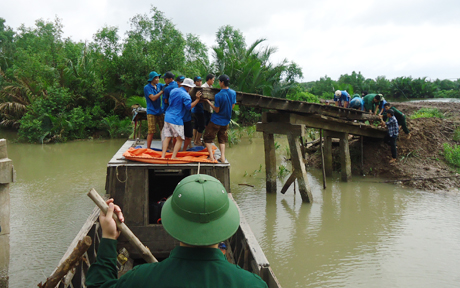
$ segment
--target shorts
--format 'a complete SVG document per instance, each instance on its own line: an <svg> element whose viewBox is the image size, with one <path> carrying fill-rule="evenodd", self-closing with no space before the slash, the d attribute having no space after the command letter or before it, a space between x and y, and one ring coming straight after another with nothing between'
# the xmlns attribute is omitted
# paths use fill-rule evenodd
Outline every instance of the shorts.
<svg viewBox="0 0 460 288"><path fill-rule="evenodd" d="M184 126L182 125L178 125L172 124L168 122L164 122L164 127L161 135L162 141L166 138L173 138L180 137L184 140L185 139L184 134Z"/></svg>
<svg viewBox="0 0 460 288"><path fill-rule="evenodd" d="M218 144L223 144L228 142L228 135L227 133L228 129L228 125L226 126L221 126L217 125L212 122L209 122L208 126L206 127L206 131L203 137L203 141L206 143L212 143L217 133Z"/></svg>
<svg viewBox="0 0 460 288"><path fill-rule="evenodd" d="M192 138L193 136L193 128L192 121L186 121L188 122L184 122L184 134L186 138Z"/></svg>
<svg viewBox="0 0 460 288"><path fill-rule="evenodd" d="M198 133L203 133L205 126L205 118L204 113L194 113L193 115L192 113L194 120L194 129L198 131Z"/></svg>
<svg viewBox="0 0 460 288"><path fill-rule="evenodd" d="M148 134L155 134L156 130L156 124L158 124L160 131L160 133L164 126L164 114L156 115L149 114L147 115L148 125Z"/></svg>

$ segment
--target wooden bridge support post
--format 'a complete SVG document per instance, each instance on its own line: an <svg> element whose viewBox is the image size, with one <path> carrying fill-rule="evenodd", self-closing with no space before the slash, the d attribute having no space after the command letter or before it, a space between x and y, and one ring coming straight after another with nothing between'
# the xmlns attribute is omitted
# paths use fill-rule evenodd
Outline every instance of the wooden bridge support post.
<svg viewBox="0 0 460 288"><path fill-rule="evenodd" d="M325 172L326 176L332 176L333 167L332 164L332 138L330 134L327 130L323 130L324 132L324 158Z"/></svg>
<svg viewBox="0 0 460 288"><path fill-rule="evenodd" d="M264 143L265 159L266 181L266 193L277 193L276 178L276 159L274 139L274 134L270 134L266 132L263 132Z"/></svg>
<svg viewBox="0 0 460 288"><path fill-rule="evenodd" d="M0 234L0 288L8 288L8 272L10 253L9 237L10 231L10 202L9 183L13 182L14 178L14 172L12 162L12 160L8 159L7 152L7 144L6 139L0 139L0 225L1 229Z"/></svg>
<svg viewBox="0 0 460 288"><path fill-rule="evenodd" d="M349 150L348 133L340 133L342 134L340 138L340 146L341 176L341 180L345 182L347 182L352 179L351 168L351 160Z"/></svg>
<svg viewBox="0 0 460 288"><path fill-rule="evenodd" d="M313 198L311 192L310 186L308 180L305 165L300 146L300 142L298 137L291 134L287 134L287 136L290 148L292 164L294 169L293 173L296 173L296 177L299 185L299 189L301 197L303 202L309 202L307 203L313 202Z"/></svg>

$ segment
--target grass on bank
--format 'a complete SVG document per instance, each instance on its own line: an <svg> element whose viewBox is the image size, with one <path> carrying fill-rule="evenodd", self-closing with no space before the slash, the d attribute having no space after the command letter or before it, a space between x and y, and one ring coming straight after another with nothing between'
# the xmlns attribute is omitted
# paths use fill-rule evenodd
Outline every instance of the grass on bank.
<svg viewBox="0 0 460 288"><path fill-rule="evenodd" d="M431 118L433 117L442 118L440 119L445 118L444 114L436 108L421 108L421 109L417 111L409 117L412 119L423 118Z"/></svg>
<svg viewBox="0 0 460 288"><path fill-rule="evenodd" d="M452 146L447 143L444 143L444 156L448 162L449 163L456 167L460 167L460 145L455 145L455 144Z"/></svg>

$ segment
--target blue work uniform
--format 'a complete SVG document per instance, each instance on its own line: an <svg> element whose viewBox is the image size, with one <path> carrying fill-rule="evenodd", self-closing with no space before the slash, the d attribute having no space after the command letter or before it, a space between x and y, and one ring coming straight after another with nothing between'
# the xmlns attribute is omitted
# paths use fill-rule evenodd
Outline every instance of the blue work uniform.
<svg viewBox="0 0 460 288"><path fill-rule="evenodd" d="M339 106L343 107L344 106L344 102L349 102L350 100L350 96L347 91L341 91L341 95L342 96L338 97L334 94L334 101L339 102Z"/></svg>
<svg viewBox="0 0 460 288"><path fill-rule="evenodd" d="M144 88L144 94L146 99L147 105L147 114L154 115L159 115L163 114L162 102L161 95L157 100L153 101L149 98L149 95L155 95L159 93L162 89L164 85L160 83L156 85L156 89L151 83L148 83Z"/></svg>
<svg viewBox="0 0 460 288"><path fill-rule="evenodd" d="M211 117L211 122L217 125L222 126L227 126L230 122L232 114L232 107L236 102L236 92L231 89L221 89L221 91L215 95L214 106L219 109L219 113L213 113Z"/></svg>
<svg viewBox="0 0 460 288"><path fill-rule="evenodd" d="M163 96L163 112L165 113L169 106L169 100L170 94L173 89L178 88L178 86L177 82L173 81L171 82L170 82L168 86L164 89ZM168 100L168 103L164 102L167 100Z"/></svg>
<svg viewBox="0 0 460 288"><path fill-rule="evenodd" d="M184 87L179 87L181 88L176 88L171 91L169 98L169 106L166 112L164 121L172 124L179 125L184 125L184 116L186 111L190 111L192 102L190 96L187 92Z"/></svg>
<svg viewBox="0 0 460 288"><path fill-rule="evenodd" d="M350 101L349 106L349 108L359 109L363 111L364 109L364 101L360 96L356 96Z"/></svg>

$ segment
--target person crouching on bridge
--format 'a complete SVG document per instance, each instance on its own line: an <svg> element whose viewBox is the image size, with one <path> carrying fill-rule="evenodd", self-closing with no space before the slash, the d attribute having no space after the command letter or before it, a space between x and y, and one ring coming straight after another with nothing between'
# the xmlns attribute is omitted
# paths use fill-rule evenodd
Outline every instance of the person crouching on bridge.
<svg viewBox="0 0 460 288"><path fill-rule="evenodd" d="M176 142L173 149L173 153L170 159L176 159L177 154L180 149L185 138L184 131L184 116L187 110L190 111L199 101L201 96L201 92L197 92L195 101L192 102L189 93L191 89L195 86L192 79L188 78L185 78L180 87L172 90L169 97L169 108L166 110L164 127L162 131L162 158L165 158L170 139L175 138Z"/></svg>
<svg viewBox="0 0 460 288"><path fill-rule="evenodd" d="M156 131L156 125L158 124L161 133L164 125L164 117L161 97L163 93L164 84L159 83L159 77L162 75L152 70L149 75L148 84L144 88L144 94L146 99L147 105L148 134L147 137L147 148L151 148L151 143L154 135Z"/></svg>
<svg viewBox="0 0 460 288"><path fill-rule="evenodd" d="M350 100L350 96L347 91L343 91L337 90L336 92L335 90L334 100L337 104L336 105L340 107L348 108L348 107Z"/></svg>
<svg viewBox="0 0 460 288"><path fill-rule="evenodd" d="M355 94L353 98L350 102L349 104L349 108L355 109L359 110L364 111L364 102L362 98L357 94Z"/></svg>
<svg viewBox="0 0 460 288"><path fill-rule="evenodd" d="M385 127L385 125L388 129L388 133L384 138L384 143L388 144L391 148L392 159L388 162L390 163L394 163L397 159L397 154L396 141L399 134L399 129L398 122L395 116L393 115L395 114L393 110L390 109L386 111L388 120L387 122L384 122L383 118L383 114L379 116L381 121L381 126Z"/></svg>
<svg viewBox="0 0 460 288"><path fill-rule="evenodd" d="M207 101L214 111L212 115L203 138L209 153L209 160L215 161L215 159L212 150L212 143L216 136L217 135L221 157L218 161L222 163L226 163L225 152L225 143L228 142L228 136L227 131L231 118L233 109L236 102L236 92L229 88L229 78L226 74L219 76L219 84L221 88L221 91L215 95L214 105L208 99Z"/></svg>

